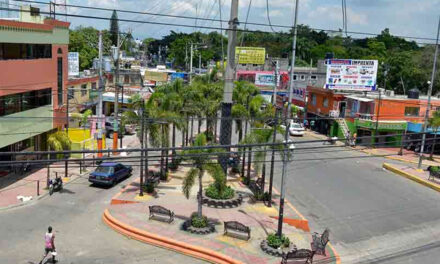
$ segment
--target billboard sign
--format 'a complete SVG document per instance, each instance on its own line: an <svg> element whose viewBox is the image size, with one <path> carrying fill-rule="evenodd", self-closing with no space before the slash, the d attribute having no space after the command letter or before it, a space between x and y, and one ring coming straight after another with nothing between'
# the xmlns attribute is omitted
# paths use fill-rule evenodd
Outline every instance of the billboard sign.
<svg viewBox="0 0 440 264"><path fill-rule="evenodd" d="M348 90L363 91L371 91L376 90L376 83L378 64L378 60L362 60L340 59L331 59L326 61L327 66L326 83L325 87L328 89Z"/></svg>
<svg viewBox="0 0 440 264"><path fill-rule="evenodd" d="M304 87L294 87L292 91L293 94L292 98L297 100L305 102L306 94L306 88Z"/></svg>
<svg viewBox="0 0 440 264"><path fill-rule="evenodd" d="M68 55L68 75L71 76L78 76L79 74L79 53L77 52L69 52Z"/></svg>
<svg viewBox="0 0 440 264"><path fill-rule="evenodd" d="M145 71L144 75L144 79L146 80L160 82L167 82L168 80L168 74L165 72L149 71Z"/></svg>
<svg viewBox="0 0 440 264"><path fill-rule="evenodd" d="M265 48L251 47L236 47L236 62L240 64L259 64L261 65L265 63L265 59L266 53Z"/></svg>
<svg viewBox="0 0 440 264"><path fill-rule="evenodd" d="M274 78L275 80L274 74L268 73L256 73L255 76L255 85L260 86L274 86L275 84ZM278 75L277 86L279 86L280 78Z"/></svg>

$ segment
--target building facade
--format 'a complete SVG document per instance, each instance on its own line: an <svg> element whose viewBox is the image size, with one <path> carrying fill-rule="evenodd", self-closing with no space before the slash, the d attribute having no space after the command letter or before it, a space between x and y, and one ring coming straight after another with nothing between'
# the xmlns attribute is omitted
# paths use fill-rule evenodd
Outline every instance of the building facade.
<svg viewBox="0 0 440 264"><path fill-rule="evenodd" d="M64 127L66 123L65 112L65 105L67 97L67 77L68 73L67 60L69 37L69 27L70 23L51 19L42 19L40 24L13 20L0 20L0 135L0 151L46 150L47 135L56 129ZM12 158L4 156L0 158L6 160Z"/></svg>

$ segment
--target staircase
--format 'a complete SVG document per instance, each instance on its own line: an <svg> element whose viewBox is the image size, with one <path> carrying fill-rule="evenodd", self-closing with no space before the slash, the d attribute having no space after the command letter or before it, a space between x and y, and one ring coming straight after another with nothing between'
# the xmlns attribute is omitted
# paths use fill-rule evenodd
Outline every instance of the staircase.
<svg viewBox="0 0 440 264"><path fill-rule="evenodd" d="M350 131L348 127L345 119L343 118L337 118L336 120L338 124L342 131L345 138L345 139L349 139L350 137Z"/></svg>

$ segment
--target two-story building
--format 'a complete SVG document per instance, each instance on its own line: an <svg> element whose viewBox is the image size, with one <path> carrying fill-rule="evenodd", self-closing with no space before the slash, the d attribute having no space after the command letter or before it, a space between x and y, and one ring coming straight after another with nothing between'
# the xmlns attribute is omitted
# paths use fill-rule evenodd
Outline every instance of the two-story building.
<svg viewBox="0 0 440 264"><path fill-rule="evenodd" d="M69 39L69 27L70 23L46 18L37 19L38 13L27 13L30 17L22 16L16 20L0 20L0 152L30 150L46 150L48 133L65 126L66 120L64 111L67 95L67 58ZM0 160L9 160L13 157L0 156Z"/></svg>

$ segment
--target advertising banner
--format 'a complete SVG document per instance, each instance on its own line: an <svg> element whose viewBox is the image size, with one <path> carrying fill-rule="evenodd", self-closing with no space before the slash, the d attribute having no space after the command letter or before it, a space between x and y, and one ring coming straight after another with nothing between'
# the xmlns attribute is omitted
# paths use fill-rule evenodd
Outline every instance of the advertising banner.
<svg viewBox="0 0 440 264"><path fill-rule="evenodd" d="M378 64L378 60L362 60L340 59L332 59L326 61L327 67L326 83L325 87L328 89L348 90L365 91L371 91L376 90L376 83Z"/></svg>
<svg viewBox="0 0 440 264"><path fill-rule="evenodd" d="M69 52L68 55L68 75L71 76L78 76L79 74L79 53L77 52Z"/></svg>
<svg viewBox="0 0 440 264"><path fill-rule="evenodd" d="M260 86L273 86L275 85L274 80L275 79L274 74L268 73L256 73L255 76L255 85ZM278 87L280 83L280 76L278 76L277 85Z"/></svg>
<svg viewBox="0 0 440 264"><path fill-rule="evenodd" d="M260 64L260 65L265 63L265 59L266 53L265 48L251 47L236 47L236 62L240 64Z"/></svg>
<svg viewBox="0 0 440 264"><path fill-rule="evenodd" d="M294 99L305 102L306 94L306 88L304 87L294 87L293 90L293 99Z"/></svg>
<svg viewBox="0 0 440 264"><path fill-rule="evenodd" d="M144 79L146 80L160 82L167 82L168 80L168 74L165 72L146 71L145 71L144 75Z"/></svg>

